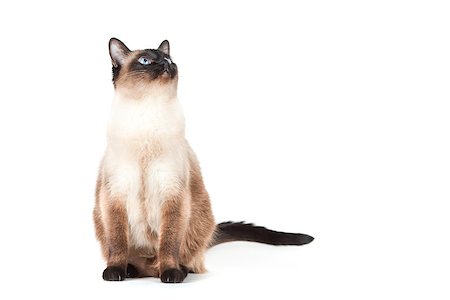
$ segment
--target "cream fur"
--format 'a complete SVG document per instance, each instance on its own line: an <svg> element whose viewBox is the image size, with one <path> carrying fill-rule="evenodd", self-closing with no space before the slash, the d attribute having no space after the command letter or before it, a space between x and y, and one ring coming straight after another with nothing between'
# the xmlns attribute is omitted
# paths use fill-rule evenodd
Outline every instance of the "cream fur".
<svg viewBox="0 0 450 300"><path fill-rule="evenodd" d="M112 197L126 202L130 232L130 244L136 247L147 247L156 248L158 245L149 245L148 228L158 234L160 230L161 218L160 209L164 201L179 192L189 179L189 168L188 163L189 147L184 136L184 117L179 103L176 97L168 98L154 96L168 94L156 91L153 95L149 95L138 100L129 98L118 89L114 98L108 128L108 143L104 161L104 172L109 192Z"/></svg>

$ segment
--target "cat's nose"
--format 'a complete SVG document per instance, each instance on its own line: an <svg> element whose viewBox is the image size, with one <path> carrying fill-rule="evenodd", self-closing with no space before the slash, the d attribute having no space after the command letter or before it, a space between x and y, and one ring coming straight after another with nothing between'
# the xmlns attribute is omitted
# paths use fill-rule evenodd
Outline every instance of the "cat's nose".
<svg viewBox="0 0 450 300"><path fill-rule="evenodd" d="M165 57L164 60L164 71L171 73L170 72L170 68L171 68L170 66L172 63L171 59Z"/></svg>
<svg viewBox="0 0 450 300"><path fill-rule="evenodd" d="M171 64L169 62L165 61L164 64L164 71L170 74L171 72Z"/></svg>
<svg viewBox="0 0 450 300"><path fill-rule="evenodd" d="M164 64L164 72L170 73L170 66L168 64Z"/></svg>
<svg viewBox="0 0 450 300"><path fill-rule="evenodd" d="M163 75L165 75L171 77L172 77L172 72L171 67L168 63L164 63L164 68Z"/></svg>

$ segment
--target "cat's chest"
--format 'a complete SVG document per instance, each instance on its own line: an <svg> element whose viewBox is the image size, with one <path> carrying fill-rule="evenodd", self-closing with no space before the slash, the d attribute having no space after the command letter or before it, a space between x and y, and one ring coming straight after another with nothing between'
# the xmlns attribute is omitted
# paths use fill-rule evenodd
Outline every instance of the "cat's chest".
<svg viewBox="0 0 450 300"><path fill-rule="evenodd" d="M184 177L186 172L185 165L186 161L186 145L184 135L184 122L177 106L154 103L150 105L143 103L118 103L113 109L108 127L108 138L107 161L112 177L119 179L113 181L118 189L127 191L134 187L139 190L140 197L153 198L170 188L178 182L180 177Z"/></svg>
<svg viewBox="0 0 450 300"><path fill-rule="evenodd" d="M114 104L108 126L108 146L105 159L105 165L111 193L118 195L126 201L132 244L143 245L147 242L148 229L154 232L159 232L162 205L171 195L177 193L182 187L180 183L185 182L188 175L187 156L184 135L184 121L181 111L176 103L160 103L153 101L152 103L138 102L119 102Z"/></svg>

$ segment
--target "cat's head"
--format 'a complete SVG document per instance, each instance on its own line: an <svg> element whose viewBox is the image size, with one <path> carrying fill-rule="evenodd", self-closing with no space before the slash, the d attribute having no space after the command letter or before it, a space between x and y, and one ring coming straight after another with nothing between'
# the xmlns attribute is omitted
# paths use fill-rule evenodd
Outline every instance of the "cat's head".
<svg viewBox="0 0 450 300"><path fill-rule="evenodd" d="M113 80L115 88L125 88L137 90L140 89L146 89L154 87L167 87L171 88L176 87L178 76L177 66L172 60L170 56L170 46L168 41L164 40L157 49L136 50L132 51L122 42L115 38L111 38L109 42L109 50L112 62Z"/></svg>

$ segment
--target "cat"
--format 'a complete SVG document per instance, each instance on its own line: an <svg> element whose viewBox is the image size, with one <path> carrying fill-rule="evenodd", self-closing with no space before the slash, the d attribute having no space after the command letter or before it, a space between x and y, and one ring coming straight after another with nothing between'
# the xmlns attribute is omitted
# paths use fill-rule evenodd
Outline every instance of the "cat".
<svg viewBox="0 0 450 300"><path fill-rule="evenodd" d="M107 266L103 273L103 279L109 281L120 281L126 278L147 277L159 277L163 283L181 283L188 274L205 272L204 253L210 247L228 241L250 241L276 245L303 245L311 242L313 237L303 234L279 232L241 222L227 222L216 225L211 209L209 197L204 185L198 161L185 137L185 121L177 96L178 70L170 55L170 46L167 40L163 41L158 48L132 51L118 39L112 38L109 43L115 93L107 131L107 147L100 165L96 188L96 199L93 213L96 233Z"/></svg>

